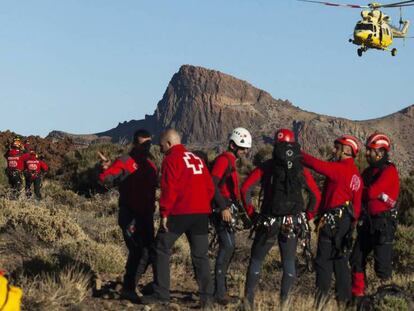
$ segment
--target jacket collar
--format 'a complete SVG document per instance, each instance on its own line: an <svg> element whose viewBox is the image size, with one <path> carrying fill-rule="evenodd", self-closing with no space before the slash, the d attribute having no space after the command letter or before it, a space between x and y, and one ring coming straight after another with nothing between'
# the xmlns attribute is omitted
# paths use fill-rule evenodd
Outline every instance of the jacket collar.
<svg viewBox="0 0 414 311"><path fill-rule="evenodd" d="M186 150L184 145L182 144L179 144L172 146L166 153L165 155L167 155L177 152L181 152Z"/></svg>

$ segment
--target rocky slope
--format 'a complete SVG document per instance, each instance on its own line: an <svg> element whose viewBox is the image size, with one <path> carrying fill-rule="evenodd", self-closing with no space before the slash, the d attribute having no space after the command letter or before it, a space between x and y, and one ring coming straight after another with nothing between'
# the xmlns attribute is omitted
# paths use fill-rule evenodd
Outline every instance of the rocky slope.
<svg viewBox="0 0 414 311"><path fill-rule="evenodd" d="M115 141L130 137L137 128L146 127L157 135L164 129L168 127L174 127L183 134L184 142L194 147L206 146L211 147L224 144L231 129L238 126L243 126L251 130L255 138L256 146L271 140L275 129L282 127L295 128L300 134L299 136L304 148L314 153L322 146L331 145L335 137L345 133L355 135L363 141L372 131L384 131L390 135L394 143L394 158L402 169L410 170L414 161L414 148L408 139L414 135L414 105L393 114L378 119L363 121L355 121L316 114L302 110L288 102L272 98L269 94L262 90L256 88L246 82L220 72L199 67L185 65L173 76L153 115L147 116L143 120L120 123L116 128L95 135L102 136L110 136Z"/></svg>
<svg viewBox="0 0 414 311"><path fill-rule="evenodd" d="M262 144L271 141L275 129L282 127L294 128L299 134L299 138L305 149L315 153L319 147L332 144L335 137L345 133L355 135L363 141L372 131L384 131L390 135L394 143L394 157L400 167L405 171L410 170L414 161L414 148L408 139L414 135L414 105L393 114L378 119L363 121L354 121L317 114L302 110L288 102L272 98L270 94L253 86L246 82L220 72L199 67L184 65L172 78L153 115L148 115L142 120L125 122L108 131L95 134L100 137L111 137L114 142L122 141L129 138L137 128L145 127L151 131L157 136L163 129L170 127L176 128L183 136L184 142L194 147L213 147L225 144L229 133L233 127L242 126L247 128L253 133L256 148Z"/></svg>

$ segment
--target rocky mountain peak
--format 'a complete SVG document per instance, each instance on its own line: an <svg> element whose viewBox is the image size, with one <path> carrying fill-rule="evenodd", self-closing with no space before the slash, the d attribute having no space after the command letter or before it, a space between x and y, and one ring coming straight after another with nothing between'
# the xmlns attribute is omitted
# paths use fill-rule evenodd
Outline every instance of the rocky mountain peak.
<svg viewBox="0 0 414 311"><path fill-rule="evenodd" d="M133 132L139 128L145 128L151 131L157 137L165 128L175 128L182 134L183 142L194 148L209 148L219 146L226 146L228 136L232 129L239 126L246 127L253 134L253 152L266 142L271 142L275 131L279 128L293 128L299 133L299 141L307 151L316 154L319 148L332 145L334 139L343 134L353 134L363 142L369 134L375 131L381 131L386 133L391 137L394 147L393 158L404 171L408 172L414 162L414 151L410 138L414 136L414 106L408 107L398 112L381 118L363 121L355 121L307 112L296 107L289 102L275 99L268 93L253 86L247 82L217 71L190 65L183 65L170 81L162 98L158 103L153 115L147 116L142 120L120 123L116 128L95 135L112 137L113 142L123 141L132 137Z"/></svg>

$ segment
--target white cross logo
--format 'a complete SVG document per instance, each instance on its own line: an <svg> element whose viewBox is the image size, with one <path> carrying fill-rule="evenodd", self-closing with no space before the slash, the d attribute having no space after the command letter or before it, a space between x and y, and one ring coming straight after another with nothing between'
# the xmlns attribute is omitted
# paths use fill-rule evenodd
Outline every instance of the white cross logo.
<svg viewBox="0 0 414 311"><path fill-rule="evenodd" d="M187 169L188 168L191 168L193 171L194 175L202 174L202 170L204 167L204 165L201 159L190 152L185 152L183 158L186 164Z"/></svg>

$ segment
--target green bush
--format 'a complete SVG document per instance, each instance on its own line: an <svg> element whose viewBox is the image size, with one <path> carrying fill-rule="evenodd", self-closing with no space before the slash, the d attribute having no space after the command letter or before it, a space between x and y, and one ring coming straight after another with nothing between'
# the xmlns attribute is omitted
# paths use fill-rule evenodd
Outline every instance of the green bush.
<svg viewBox="0 0 414 311"><path fill-rule="evenodd" d="M404 299L400 297L386 295L378 304L374 306L374 310L377 311L408 311L409 309L408 302Z"/></svg>
<svg viewBox="0 0 414 311"><path fill-rule="evenodd" d="M395 240L394 253L394 265L397 271L397 272L408 273L412 273L414 270L414 227L408 227L399 225L397 231Z"/></svg>
<svg viewBox="0 0 414 311"><path fill-rule="evenodd" d="M5 170L7 166L7 164L6 160L3 156L3 155L5 151L2 149L0 149L0 186L4 186L4 187L8 186L8 179L6 175Z"/></svg>
<svg viewBox="0 0 414 311"><path fill-rule="evenodd" d="M398 200L399 218L399 223L409 226L414 226L414 176L410 176L405 178L401 179L400 188L400 195Z"/></svg>
<svg viewBox="0 0 414 311"><path fill-rule="evenodd" d="M112 144L93 144L84 149L71 151L64 158L61 170L57 171L64 184L68 185L69 189L87 196L90 197L95 193L105 191L98 183L98 176L101 170L100 167L100 159L98 155L98 151L105 155L109 160L113 161L118 157L128 152L128 146Z"/></svg>

